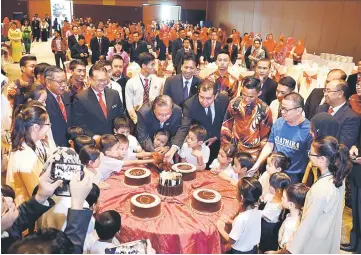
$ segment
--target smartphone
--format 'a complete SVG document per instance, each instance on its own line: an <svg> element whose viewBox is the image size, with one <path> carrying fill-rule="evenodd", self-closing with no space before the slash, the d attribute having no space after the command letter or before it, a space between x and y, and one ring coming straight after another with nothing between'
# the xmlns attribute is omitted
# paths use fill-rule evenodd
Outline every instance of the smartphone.
<svg viewBox="0 0 361 255"><path fill-rule="evenodd" d="M113 248L109 248L105 249L105 254L146 254L147 252L147 241L145 240L138 240L131 242L122 244L119 246Z"/></svg>
<svg viewBox="0 0 361 255"><path fill-rule="evenodd" d="M55 163L52 165L51 172L51 178L54 180L61 180L63 181L62 185L57 188L54 193L55 195L60 196L66 196L70 197L71 196L70 191L70 181L73 173L75 173L79 172L81 181L84 177L84 172L83 165L79 164L61 163Z"/></svg>

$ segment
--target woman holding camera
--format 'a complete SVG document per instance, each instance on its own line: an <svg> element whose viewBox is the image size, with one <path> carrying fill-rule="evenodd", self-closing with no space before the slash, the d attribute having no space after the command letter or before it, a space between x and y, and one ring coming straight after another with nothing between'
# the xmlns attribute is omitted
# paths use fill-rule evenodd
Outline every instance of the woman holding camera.
<svg viewBox="0 0 361 255"><path fill-rule="evenodd" d="M35 187L39 184L39 176L47 159L49 151L49 148L47 144L47 133L49 132L50 128L49 116L44 106L35 101L35 103L32 101L25 105L20 105L15 109L14 114L13 126L11 130L11 140L12 152L10 153L6 179L6 183L14 189L16 195L15 200L16 204L18 205L28 200L31 196Z"/></svg>

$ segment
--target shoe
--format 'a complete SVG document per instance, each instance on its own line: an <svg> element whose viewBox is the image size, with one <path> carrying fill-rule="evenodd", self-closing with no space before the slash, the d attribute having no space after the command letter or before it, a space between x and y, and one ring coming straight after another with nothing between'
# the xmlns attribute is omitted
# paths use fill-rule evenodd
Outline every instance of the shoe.
<svg viewBox="0 0 361 255"><path fill-rule="evenodd" d="M340 247L341 250L348 252L354 252L356 251L355 247L350 245L351 244L341 244Z"/></svg>

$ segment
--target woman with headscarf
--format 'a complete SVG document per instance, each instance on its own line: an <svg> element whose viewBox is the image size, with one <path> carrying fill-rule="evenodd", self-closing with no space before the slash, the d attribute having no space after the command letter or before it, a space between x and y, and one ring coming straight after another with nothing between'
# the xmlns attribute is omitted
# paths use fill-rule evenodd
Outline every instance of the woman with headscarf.
<svg viewBox="0 0 361 255"><path fill-rule="evenodd" d="M22 34L21 30L17 28L17 26L16 22L12 22L11 25L11 27L8 32L8 39L10 40L11 44L11 48L13 61L14 63L18 63L20 60L22 56L22 44L21 40L22 38Z"/></svg>
<svg viewBox="0 0 361 255"><path fill-rule="evenodd" d="M275 49L276 45L276 43L273 38L273 34L271 33L269 34L268 34L264 43L263 44L264 48L265 48L269 55L269 58L272 59L273 59L273 53Z"/></svg>
<svg viewBox="0 0 361 255"><path fill-rule="evenodd" d="M290 53L290 56L294 58L293 59L294 65L298 65L296 64L301 63L302 57L302 55L306 52L303 40L298 40L297 44L292 49Z"/></svg>
<svg viewBox="0 0 361 255"><path fill-rule="evenodd" d="M273 53L273 57L276 63L281 64L279 65L284 65L285 60L286 56L286 48L284 42L284 38L285 37L281 36L278 43L277 43Z"/></svg>
<svg viewBox="0 0 361 255"><path fill-rule="evenodd" d="M46 19L42 19L41 24L40 22L41 38L42 42L46 42L48 37L48 33L49 25L45 20Z"/></svg>

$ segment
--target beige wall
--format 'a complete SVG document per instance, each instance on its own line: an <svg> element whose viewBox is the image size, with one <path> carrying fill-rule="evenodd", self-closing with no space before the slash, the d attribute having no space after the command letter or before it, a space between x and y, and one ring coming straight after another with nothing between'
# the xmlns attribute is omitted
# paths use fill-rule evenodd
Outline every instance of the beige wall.
<svg viewBox="0 0 361 255"><path fill-rule="evenodd" d="M352 56L357 59L361 58L361 0L320 0L316 1L294 0L267 0L261 1L239 0L235 1L231 0L226 0L216 1L208 0L207 18L216 26L224 27L229 32L234 27L242 33L252 31L256 33L260 32L263 36L271 31L277 39L281 34L283 35L305 40L307 51L318 54L322 52L329 53Z"/></svg>
<svg viewBox="0 0 361 255"><path fill-rule="evenodd" d="M179 5L183 8L185 9L189 9L206 10L206 6L207 0L166 0L168 1L160 0L73 0L74 5L75 4L81 4L100 5L104 4L106 5L127 6L141 7L144 4L160 4L165 3L173 5Z"/></svg>

